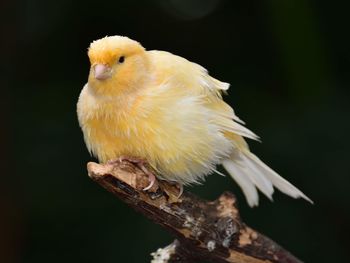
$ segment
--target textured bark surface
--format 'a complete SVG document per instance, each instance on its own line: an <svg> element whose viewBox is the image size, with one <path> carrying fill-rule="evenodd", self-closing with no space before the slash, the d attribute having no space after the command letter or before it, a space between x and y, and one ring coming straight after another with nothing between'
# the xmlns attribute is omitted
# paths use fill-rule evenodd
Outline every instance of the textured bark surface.
<svg viewBox="0 0 350 263"><path fill-rule="evenodd" d="M276 262L294 263L301 262L287 251L270 239L254 230L243 223L240 217L235 196L228 192L224 192L216 201L209 201L201 199L191 193L185 192L178 198L179 190L176 186L164 181L159 181L147 192L141 190L149 184L148 178L142 171L132 164L126 161L102 165L90 162L87 166L89 175L92 179L136 210L154 222L162 226L175 236L176 240L169 246L154 253L155 259L151 262L224 262L247 263ZM156 259L158 252L162 254L163 259Z"/></svg>

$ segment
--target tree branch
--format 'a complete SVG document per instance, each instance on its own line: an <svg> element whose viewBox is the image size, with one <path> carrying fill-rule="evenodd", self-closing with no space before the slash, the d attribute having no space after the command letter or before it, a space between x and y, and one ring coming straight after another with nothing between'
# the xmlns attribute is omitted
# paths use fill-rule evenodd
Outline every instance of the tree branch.
<svg viewBox="0 0 350 263"><path fill-rule="evenodd" d="M204 261L226 263L260 263L265 262L298 263L302 262L273 241L244 224L240 217L235 196L229 192L225 192L215 201L205 201L190 193L185 192L178 198L179 190L176 186L164 181L159 181L147 192L141 190L149 184L148 178L142 171L126 160L118 163L101 165L91 162L87 164L89 176L95 181L133 208L154 222L162 226L174 235L176 239L172 244L165 248L153 253L154 258L153 262L200 262Z"/></svg>

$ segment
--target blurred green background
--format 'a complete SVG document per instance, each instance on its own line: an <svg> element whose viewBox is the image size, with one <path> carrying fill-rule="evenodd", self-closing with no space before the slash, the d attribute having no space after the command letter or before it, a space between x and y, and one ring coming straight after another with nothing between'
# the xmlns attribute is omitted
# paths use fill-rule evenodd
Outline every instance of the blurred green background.
<svg viewBox="0 0 350 263"><path fill-rule="evenodd" d="M107 35L125 35L139 41L148 49L166 50L203 65L216 78L231 83L230 95L225 97L251 129L262 137L264 143L249 142L253 151L286 178L296 185L314 200L314 205L276 193L273 204L262 196L259 208L249 209L237 185L229 177L211 176L204 185L190 188L204 198L214 199L225 190L233 191L239 198L242 216L248 224L267 235L307 262L345 262L349 259L350 209L349 136L350 130L349 118L350 110L349 98L350 70L349 4L339 1L277 1L215 0L91 1L2 0L1 5L1 71L0 138L2 166L0 188L0 262L52 263L57 262L149 262L151 252L170 243L173 239L169 234L132 210L89 179L86 172L86 163L92 159L86 150L76 116L76 102L80 91L87 79L89 67L86 51L90 42Z"/></svg>

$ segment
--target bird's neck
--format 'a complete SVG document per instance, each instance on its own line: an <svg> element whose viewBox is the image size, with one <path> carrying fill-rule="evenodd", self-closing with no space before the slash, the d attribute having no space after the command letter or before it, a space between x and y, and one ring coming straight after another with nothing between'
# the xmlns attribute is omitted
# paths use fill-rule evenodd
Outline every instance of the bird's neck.
<svg viewBox="0 0 350 263"><path fill-rule="evenodd" d="M117 94L113 94L101 92L97 92L95 87L88 83L87 88L87 96L91 102L89 105L92 107L91 110L94 114L91 115L98 118L102 117L109 118L119 118L128 115L128 113L133 112L134 105L139 102L143 95L142 91L144 90L142 86L139 86L132 89L131 88L129 93L123 92Z"/></svg>

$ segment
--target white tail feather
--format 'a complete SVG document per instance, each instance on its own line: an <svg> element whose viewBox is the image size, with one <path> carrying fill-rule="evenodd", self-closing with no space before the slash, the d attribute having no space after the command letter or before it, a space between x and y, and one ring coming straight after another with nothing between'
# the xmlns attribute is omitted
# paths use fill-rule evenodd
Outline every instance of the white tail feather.
<svg viewBox="0 0 350 263"><path fill-rule="evenodd" d="M294 198L303 198L311 203L314 203L309 198L298 189L279 175L265 164L255 155L247 150L240 151L238 150L228 159L224 160L222 164L235 181L239 184L243 191L249 205L252 206L258 205L258 197L256 189L257 188L262 192L272 201L273 187L274 186L282 192Z"/></svg>
<svg viewBox="0 0 350 263"><path fill-rule="evenodd" d="M274 171L259 159L257 156L250 152L247 152L246 156L252 160L258 165L262 168L259 170L264 170L264 173L277 189L278 189L282 192L294 198L302 198L313 204L313 201L297 188L289 182Z"/></svg>
<svg viewBox="0 0 350 263"><path fill-rule="evenodd" d="M267 197L271 200L272 200L272 196L274 191L272 182L264 176L261 175L261 170L260 172L258 168L257 170L256 164L253 162L242 153L241 154L241 151L239 155L242 161L240 164L241 165L246 168L246 173L250 179L259 190Z"/></svg>
<svg viewBox="0 0 350 263"><path fill-rule="evenodd" d="M227 159L222 162L222 164L224 167L235 181L236 181L241 188L245 196L250 207L253 207L258 205L258 203L259 199L257 190L253 183L241 170L236 167L238 167L234 162L229 159Z"/></svg>

